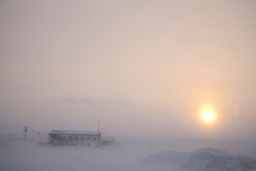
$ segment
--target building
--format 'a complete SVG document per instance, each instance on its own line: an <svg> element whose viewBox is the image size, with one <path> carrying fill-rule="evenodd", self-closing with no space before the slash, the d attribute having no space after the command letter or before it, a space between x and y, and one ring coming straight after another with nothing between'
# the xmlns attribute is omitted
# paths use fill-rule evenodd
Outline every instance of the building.
<svg viewBox="0 0 256 171"><path fill-rule="evenodd" d="M58 130L54 130L48 134L48 144L62 146L95 146L100 145L101 141L101 135L100 131L94 131L90 132L86 131L76 131Z"/></svg>

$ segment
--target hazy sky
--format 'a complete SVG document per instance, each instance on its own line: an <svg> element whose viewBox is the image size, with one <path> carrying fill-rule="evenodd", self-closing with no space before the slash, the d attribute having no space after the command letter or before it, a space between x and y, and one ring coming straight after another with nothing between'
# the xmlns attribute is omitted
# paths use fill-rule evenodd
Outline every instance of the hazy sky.
<svg viewBox="0 0 256 171"><path fill-rule="evenodd" d="M60 0L35 1L31 0L0 0L0 132L22 134L22 126L27 125L31 128L47 133L53 129L90 130L97 130L97 118L100 117L102 133L115 136L173 137L192 137L238 139L255 139L256 125L256 47L256 0L157 0L153 1L147 0L74 0L70 1ZM201 123L197 116L199 111L207 103L214 107L218 115L216 123L209 126Z"/></svg>

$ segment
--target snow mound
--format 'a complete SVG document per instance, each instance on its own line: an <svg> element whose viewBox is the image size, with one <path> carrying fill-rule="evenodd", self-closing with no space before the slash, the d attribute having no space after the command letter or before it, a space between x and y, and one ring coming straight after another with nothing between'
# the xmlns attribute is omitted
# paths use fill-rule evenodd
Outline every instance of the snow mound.
<svg viewBox="0 0 256 171"><path fill-rule="evenodd" d="M175 168L176 170L179 166L179 163L183 162L185 158L185 154L183 153L178 152L174 151L164 151L154 155L153 155L139 162L138 165L143 166L155 166L153 167L161 166L161 167L163 166L168 168L168 167L173 169Z"/></svg>
<svg viewBox="0 0 256 171"><path fill-rule="evenodd" d="M201 148L196 150L190 153L195 154L202 152L207 152L215 155L216 156L224 156L226 155L231 156L235 156L234 154L221 149L211 148Z"/></svg>
<svg viewBox="0 0 256 171"><path fill-rule="evenodd" d="M178 171L250 171L256 169L256 160L245 156L240 155L236 155L220 149L206 148L202 148L204 149L199 149L192 152L184 153L177 152L173 151L167 151L158 153L143 160L139 163L140 166L169 168L170 169L174 169Z"/></svg>

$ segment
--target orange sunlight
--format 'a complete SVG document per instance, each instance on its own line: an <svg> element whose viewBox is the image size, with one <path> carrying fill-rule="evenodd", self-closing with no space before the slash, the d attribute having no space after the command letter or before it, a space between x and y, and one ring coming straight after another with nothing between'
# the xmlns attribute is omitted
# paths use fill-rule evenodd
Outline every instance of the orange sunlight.
<svg viewBox="0 0 256 171"><path fill-rule="evenodd" d="M203 108L200 113L200 117L201 121L205 123L206 124L211 124L215 122L216 118L217 117L215 112L213 108L211 106L207 106Z"/></svg>

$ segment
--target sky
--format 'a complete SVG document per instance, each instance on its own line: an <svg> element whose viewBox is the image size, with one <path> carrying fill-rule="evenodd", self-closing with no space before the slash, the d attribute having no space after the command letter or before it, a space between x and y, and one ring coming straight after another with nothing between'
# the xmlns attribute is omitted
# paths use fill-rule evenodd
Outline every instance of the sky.
<svg viewBox="0 0 256 171"><path fill-rule="evenodd" d="M193 137L197 138L231 140L256 140L255 136L256 126L255 122L256 116L256 78L255 74L256 62L256 0L194 0L190 1L180 0L107 0L76 0L72 1L64 0L44 1L22 0L0 0L0 134L14 133L22 135L22 127L26 125L31 129L38 130L46 134L53 129L76 130L97 130L97 123L99 118L102 135L171 138ZM199 111L207 104L213 107L218 117L214 124L208 125L201 122L198 116Z"/></svg>

